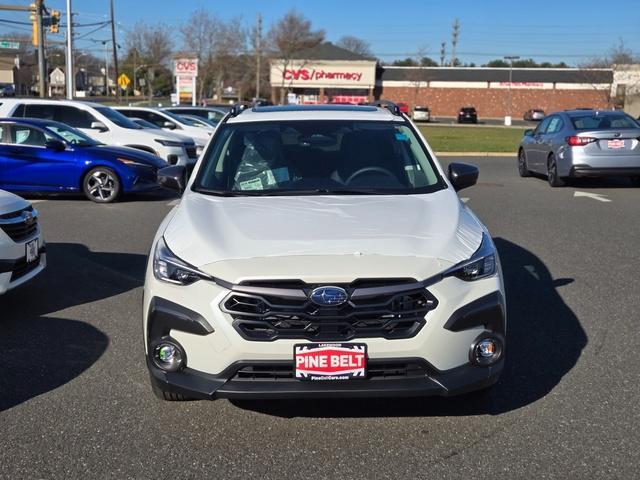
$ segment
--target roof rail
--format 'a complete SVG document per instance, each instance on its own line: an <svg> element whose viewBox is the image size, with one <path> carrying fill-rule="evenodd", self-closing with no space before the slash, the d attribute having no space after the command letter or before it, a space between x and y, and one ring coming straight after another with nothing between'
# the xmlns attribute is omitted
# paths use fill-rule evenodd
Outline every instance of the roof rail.
<svg viewBox="0 0 640 480"><path fill-rule="evenodd" d="M234 117L238 115L247 109L253 107L253 103L251 102L238 102L231 107L230 114L231 117Z"/></svg>
<svg viewBox="0 0 640 480"><path fill-rule="evenodd" d="M399 116L403 116L398 105L389 100L381 99L370 103L369 105L387 109L394 115Z"/></svg>

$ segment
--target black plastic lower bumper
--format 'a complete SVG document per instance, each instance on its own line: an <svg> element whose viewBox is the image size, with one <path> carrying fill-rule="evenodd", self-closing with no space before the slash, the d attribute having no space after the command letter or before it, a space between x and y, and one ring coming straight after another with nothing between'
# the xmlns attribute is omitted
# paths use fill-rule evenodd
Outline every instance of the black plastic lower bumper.
<svg viewBox="0 0 640 480"><path fill-rule="evenodd" d="M594 177L617 176L640 176L640 167L609 168L596 168L585 166L575 166L571 168L570 177Z"/></svg>
<svg viewBox="0 0 640 480"><path fill-rule="evenodd" d="M339 381L302 381L291 378L267 380L246 380L238 379L236 374L244 366L253 362L241 362L234 364L219 375L206 374L187 368L179 372L163 372L147 359L152 382L164 391L179 393L191 398L204 399L226 398L233 399L259 399L369 397L451 396L482 389L496 383L504 366L504 359L490 367L482 367L469 364L446 371L438 371L431 367L422 375L403 378L387 378ZM374 360L369 362L376 365Z"/></svg>

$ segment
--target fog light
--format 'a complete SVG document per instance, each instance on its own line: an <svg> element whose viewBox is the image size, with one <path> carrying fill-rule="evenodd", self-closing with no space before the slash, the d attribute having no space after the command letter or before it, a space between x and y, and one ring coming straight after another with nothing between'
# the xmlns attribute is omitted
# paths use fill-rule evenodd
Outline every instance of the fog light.
<svg viewBox="0 0 640 480"><path fill-rule="evenodd" d="M504 342L497 335L484 335L474 341L471 347L470 358L471 362L483 366L489 366L495 364L502 356Z"/></svg>
<svg viewBox="0 0 640 480"><path fill-rule="evenodd" d="M159 368L166 371L173 372L179 370L184 365L184 355L181 347L176 342L169 340L161 340L154 348L152 357L155 365Z"/></svg>

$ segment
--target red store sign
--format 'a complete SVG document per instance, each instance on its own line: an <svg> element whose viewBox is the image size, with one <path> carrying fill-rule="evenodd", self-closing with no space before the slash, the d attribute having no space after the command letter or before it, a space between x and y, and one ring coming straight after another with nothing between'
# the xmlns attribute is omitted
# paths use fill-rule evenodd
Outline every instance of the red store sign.
<svg viewBox="0 0 640 480"><path fill-rule="evenodd" d="M327 71L323 69L311 69L301 68L299 69L285 69L283 76L284 80L307 81L314 82L312 81L327 80L338 80L360 82L364 73L360 72L343 72Z"/></svg>

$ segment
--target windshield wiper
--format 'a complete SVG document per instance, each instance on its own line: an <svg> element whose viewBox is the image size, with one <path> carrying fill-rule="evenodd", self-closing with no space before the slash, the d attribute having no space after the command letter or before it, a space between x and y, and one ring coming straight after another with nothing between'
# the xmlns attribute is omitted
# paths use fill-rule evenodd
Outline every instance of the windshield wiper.
<svg viewBox="0 0 640 480"><path fill-rule="evenodd" d="M257 190L237 191L219 190L199 188L196 191L200 193L222 196L232 197L243 196L285 196L308 195L384 195L388 192L370 189L328 189L324 188L312 189L280 190L276 189L272 190Z"/></svg>

